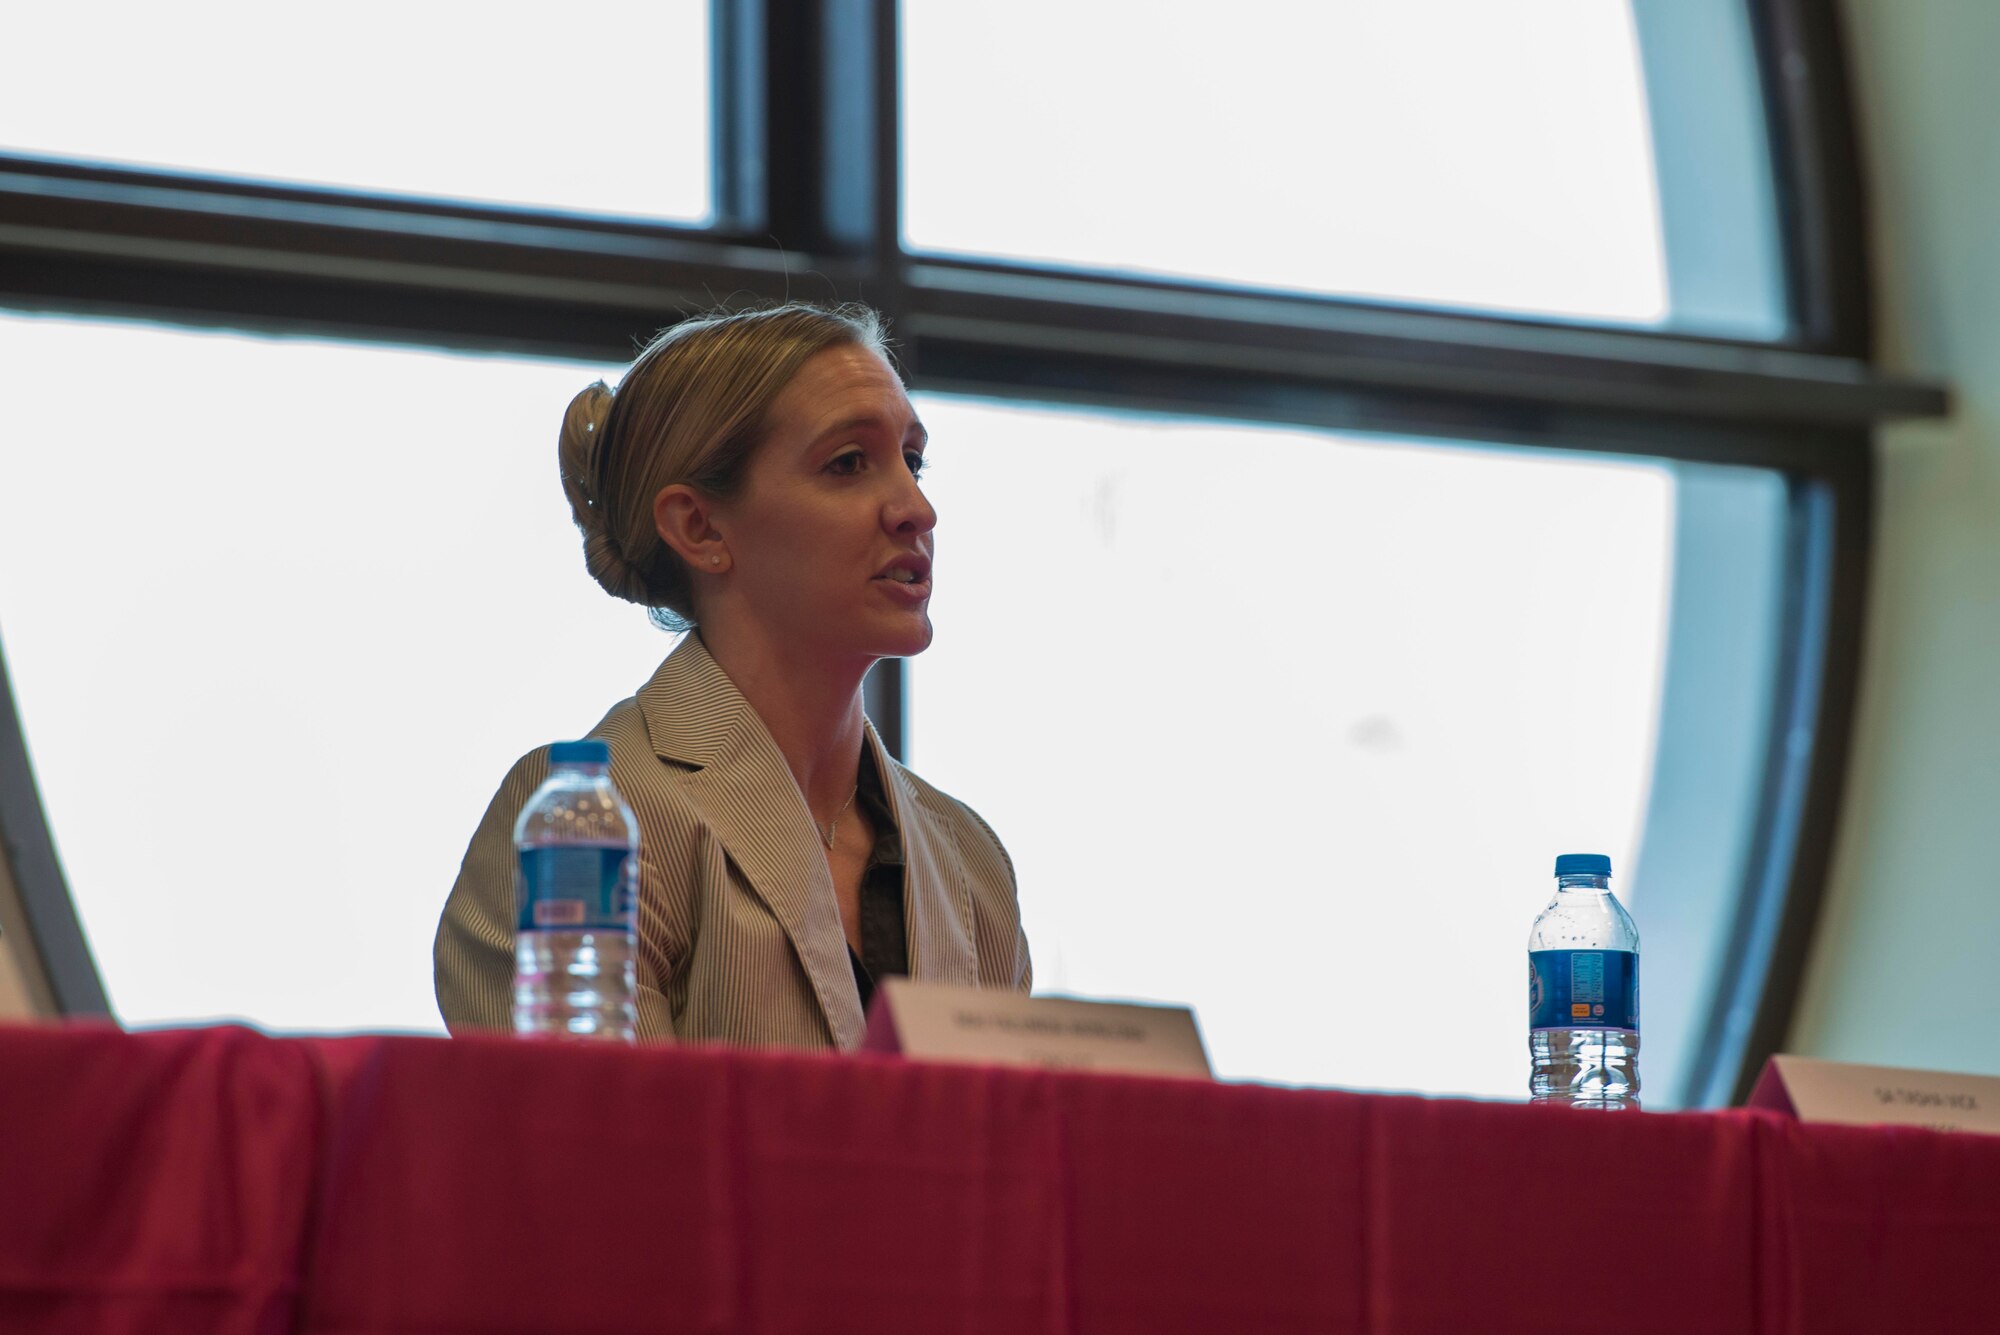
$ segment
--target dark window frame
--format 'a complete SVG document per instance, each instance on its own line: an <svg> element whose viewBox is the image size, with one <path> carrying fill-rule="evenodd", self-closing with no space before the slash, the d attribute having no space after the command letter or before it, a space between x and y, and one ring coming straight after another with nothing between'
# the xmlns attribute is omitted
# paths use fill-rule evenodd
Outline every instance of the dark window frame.
<svg viewBox="0 0 2000 1335"><path fill-rule="evenodd" d="M1863 187L1833 0L1749 0L1768 116L1794 332L1777 344L1595 327L904 254L899 239L897 14L893 0L712 0L716 225L669 226L0 155L0 307L616 362L649 333L716 299L863 299L889 315L904 369L924 389L1353 430L1445 437L1778 468L1789 478L1788 604L1756 841L1704 1046L1708 1061L1682 1095L1691 1105L1736 1100L1786 1033L1826 880L1850 742L1870 555L1874 424L1945 411L1943 389L1884 375L1873 367ZM57 864L1 667L0 832L19 893L33 979L68 1014L109 1011ZM906 732L900 664L870 676L869 706L897 750Z"/></svg>

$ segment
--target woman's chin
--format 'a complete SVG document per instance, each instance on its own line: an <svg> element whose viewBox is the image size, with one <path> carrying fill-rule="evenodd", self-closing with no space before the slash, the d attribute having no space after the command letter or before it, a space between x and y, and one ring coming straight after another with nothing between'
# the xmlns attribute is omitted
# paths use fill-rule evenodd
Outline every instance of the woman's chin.
<svg viewBox="0 0 2000 1335"><path fill-rule="evenodd" d="M901 658L914 656L921 653L930 646L935 632L926 611L918 616L914 624L899 627L894 633L883 636L875 653L881 658Z"/></svg>

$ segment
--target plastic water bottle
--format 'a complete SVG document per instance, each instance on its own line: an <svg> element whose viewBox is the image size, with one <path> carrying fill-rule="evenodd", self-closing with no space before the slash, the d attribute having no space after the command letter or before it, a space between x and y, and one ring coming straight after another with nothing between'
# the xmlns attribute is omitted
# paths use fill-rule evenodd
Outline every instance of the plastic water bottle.
<svg viewBox="0 0 2000 1335"><path fill-rule="evenodd" d="M1555 859L1556 896L1534 922L1529 938L1530 1092L1532 1102L1566 1103L1579 1108L1637 1108L1639 1088L1639 935L1631 917L1610 891L1611 859L1601 854L1564 854Z"/></svg>
<svg viewBox="0 0 2000 1335"><path fill-rule="evenodd" d="M608 743L587 740L555 743L550 750L551 773L526 803L513 829L518 869L513 1026L516 1034L630 1042L636 1039L635 977L638 827L633 815L610 781Z"/></svg>

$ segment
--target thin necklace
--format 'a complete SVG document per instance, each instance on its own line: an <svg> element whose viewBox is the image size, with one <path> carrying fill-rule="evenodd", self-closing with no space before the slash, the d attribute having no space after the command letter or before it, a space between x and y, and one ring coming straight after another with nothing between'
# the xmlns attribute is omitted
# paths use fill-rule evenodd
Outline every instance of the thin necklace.
<svg viewBox="0 0 2000 1335"><path fill-rule="evenodd" d="M858 791L858 781L855 789L851 792L849 797L829 822L825 830L821 831L824 844L829 850L833 849L835 834L839 818L843 815L852 803Z"/></svg>

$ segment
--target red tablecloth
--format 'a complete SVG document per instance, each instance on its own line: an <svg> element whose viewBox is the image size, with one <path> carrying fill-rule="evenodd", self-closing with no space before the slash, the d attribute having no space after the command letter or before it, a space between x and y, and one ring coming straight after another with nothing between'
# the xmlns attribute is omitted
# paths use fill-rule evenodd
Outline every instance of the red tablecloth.
<svg viewBox="0 0 2000 1335"><path fill-rule="evenodd" d="M109 1030L0 1028L0 1331L399 1332L1146 1332L1659 1332L2000 1331L2000 1300L1986 1286L2000 1256L2000 1138L1804 1126L1762 1113L1600 1116L1506 1105L695 1049L626 1051L410 1038L276 1040L232 1029L127 1036Z"/></svg>

